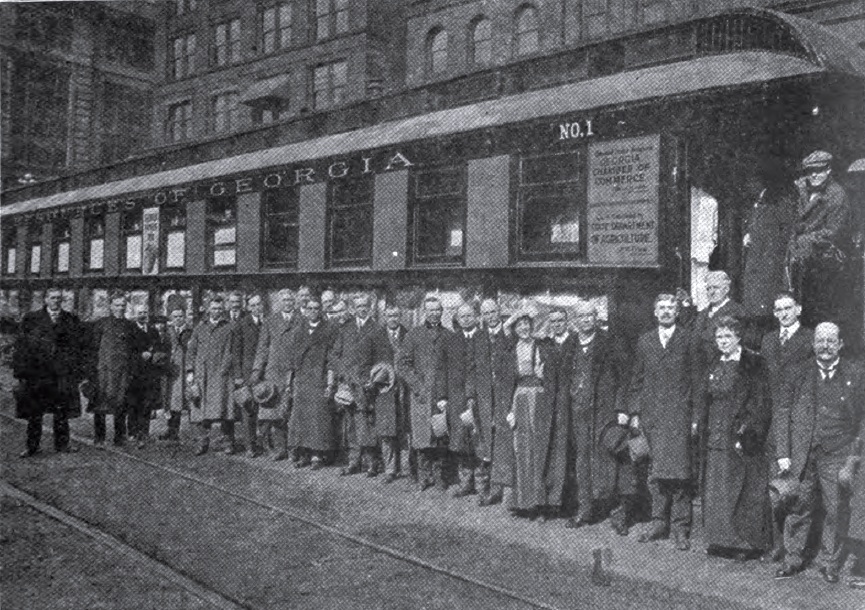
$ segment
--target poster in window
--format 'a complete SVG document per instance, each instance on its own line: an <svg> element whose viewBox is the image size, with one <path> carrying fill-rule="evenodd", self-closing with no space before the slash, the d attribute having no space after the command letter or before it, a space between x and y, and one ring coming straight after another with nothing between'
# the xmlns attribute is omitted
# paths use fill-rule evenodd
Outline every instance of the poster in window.
<svg viewBox="0 0 865 610"><path fill-rule="evenodd" d="M10 248L7 250L6 263L6 274L13 274L16 272L17 258L17 252L15 248Z"/></svg>
<svg viewBox="0 0 865 610"><path fill-rule="evenodd" d="M57 255L57 272L64 273L69 271L69 262L70 246L69 242L62 242L58 244Z"/></svg>
<svg viewBox="0 0 865 610"><path fill-rule="evenodd" d="M214 266L231 266L235 265L236 256L236 252L234 248L227 249L214 250Z"/></svg>
<svg viewBox="0 0 865 610"><path fill-rule="evenodd" d="M185 264L185 232L181 231L177 231L168 233L166 243L166 268L173 269L183 268Z"/></svg>
<svg viewBox="0 0 865 610"><path fill-rule="evenodd" d="M29 270L31 274L37 274L40 272L41 262L41 245L33 245L31 248L30 266L30 270Z"/></svg>
<svg viewBox="0 0 865 610"><path fill-rule="evenodd" d="M218 246L221 245L234 244L236 239L236 228L232 226L233 227L227 227L216 229L214 232L214 245Z"/></svg>
<svg viewBox="0 0 865 610"><path fill-rule="evenodd" d="M100 238L96 239L92 239L90 243L89 270L101 270L104 266L104 239Z"/></svg>
<svg viewBox="0 0 865 610"><path fill-rule="evenodd" d="M655 267L658 263L659 152L660 140L658 134L597 143L589 145L588 224L588 258L590 262L613 266L636 267Z"/></svg>
<svg viewBox="0 0 865 610"><path fill-rule="evenodd" d="M142 239L141 235L131 235L126 237L126 269L141 269L141 257L142 251L141 247Z"/></svg>
<svg viewBox="0 0 865 610"><path fill-rule="evenodd" d="M145 275L155 275L159 273L159 241L160 213L158 207L143 209L143 215L142 244L142 273Z"/></svg>

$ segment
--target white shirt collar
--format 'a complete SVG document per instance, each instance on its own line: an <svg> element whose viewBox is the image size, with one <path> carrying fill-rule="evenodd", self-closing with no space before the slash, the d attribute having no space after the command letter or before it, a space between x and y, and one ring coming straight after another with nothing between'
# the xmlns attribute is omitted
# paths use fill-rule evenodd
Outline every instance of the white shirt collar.
<svg viewBox="0 0 865 610"><path fill-rule="evenodd" d="M477 329L476 325L469 331L464 330L462 331L465 337L468 338L472 338L474 335Z"/></svg>
<svg viewBox="0 0 865 610"><path fill-rule="evenodd" d="M554 336L553 338L557 345L561 345L567 340L570 335L569 331L566 330L562 335Z"/></svg>
<svg viewBox="0 0 865 610"><path fill-rule="evenodd" d="M741 357L742 352L742 348L740 345L735 352L729 355L722 355L720 359L722 362L731 361L739 362Z"/></svg>
<svg viewBox="0 0 865 610"><path fill-rule="evenodd" d="M794 323L787 327L782 327L779 332L779 338L782 333L786 332L786 335L788 339L794 335L799 329L801 325L797 319Z"/></svg>
<svg viewBox="0 0 865 610"><path fill-rule="evenodd" d="M672 335L676 328L675 324L667 328L660 326L658 328L659 336L662 340L665 339L669 339Z"/></svg>
<svg viewBox="0 0 865 610"><path fill-rule="evenodd" d="M356 324L359 328L365 325L370 318L369 317L362 319L356 316L355 321L356 319Z"/></svg>
<svg viewBox="0 0 865 610"><path fill-rule="evenodd" d="M584 340L584 339L580 338L579 341L580 345L583 347L590 345L593 341L596 336L597 333L592 333L592 335L591 335Z"/></svg>

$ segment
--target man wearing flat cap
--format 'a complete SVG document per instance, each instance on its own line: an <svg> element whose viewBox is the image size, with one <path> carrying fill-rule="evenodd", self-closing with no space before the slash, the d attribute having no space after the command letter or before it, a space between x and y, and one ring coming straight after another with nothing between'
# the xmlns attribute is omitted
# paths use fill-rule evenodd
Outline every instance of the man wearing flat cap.
<svg viewBox="0 0 865 610"><path fill-rule="evenodd" d="M803 319L807 326L829 320L838 321L848 296L846 286L851 283L846 281L852 222L851 209L846 193L831 175L832 155L824 151L814 151L803 160L802 168L805 175L794 182L798 192L798 219L787 250L787 271L791 289L801 302L803 309Z"/></svg>

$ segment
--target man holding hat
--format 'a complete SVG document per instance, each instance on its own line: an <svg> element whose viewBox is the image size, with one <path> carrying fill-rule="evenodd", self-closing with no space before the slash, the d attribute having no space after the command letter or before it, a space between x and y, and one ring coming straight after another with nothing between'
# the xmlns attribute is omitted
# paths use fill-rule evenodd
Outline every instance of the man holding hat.
<svg viewBox="0 0 865 610"><path fill-rule="evenodd" d="M842 322L838 318L844 311L844 305L847 299L847 258L850 249L852 220L850 204L844 190L831 175L832 154L817 150L803 159L802 168L805 175L794 182L798 192L798 220L794 228L794 232L787 249L787 271L791 289L802 304L804 323L811 325L828 320Z"/></svg>
<svg viewBox="0 0 865 610"><path fill-rule="evenodd" d="M248 314L237 317L233 324L234 339L232 346L234 385L235 389L234 396L235 402L240 410L242 418L242 424L247 455L254 458L258 455L257 420L257 414L258 408L252 397L251 389L254 384L253 375L253 369L262 321L263 305L261 296L257 294L248 296L247 303Z"/></svg>

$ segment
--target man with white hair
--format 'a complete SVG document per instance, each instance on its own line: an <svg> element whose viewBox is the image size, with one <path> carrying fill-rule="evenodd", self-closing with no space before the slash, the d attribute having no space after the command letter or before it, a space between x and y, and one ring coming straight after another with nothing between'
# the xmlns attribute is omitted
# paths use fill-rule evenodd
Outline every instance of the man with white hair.
<svg viewBox="0 0 865 610"><path fill-rule="evenodd" d="M709 305L695 316L692 330L695 339L699 344L698 354L700 358L700 370L709 365L717 350L714 332L713 320L728 316L741 320L745 313L741 305L730 298L731 280L726 271L710 271L706 276L706 289Z"/></svg>
<svg viewBox="0 0 865 610"><path fill-rule="evenodd" d="M861 457L862 443L865 438L865 368L862 363L840 356L844 344L837 324L823 321L814 331L814 358L801 364L788 378L782 403L776 406L774 427L779 477L790 477L795 484L794 499L784 525L784 544L786 551L785 563L775 574L776 579L790 578L802 570L808 534L821 499L824 512L821 546L818 562L823 579L829 583L836 583L846 555L852 485Z"/></svg>
<svg viewBox="0 0 865 610"><path fill-rule="evenodd" d="M129 398L130 416L128 433L138 441L138 447L143 448L148 440L151 413L161 408L161 379L166 369L168 348L162 336L151 322L149 305L145 302L136 304L133 311L135 323L133 337L139 359L130 384Z"/></svg>

